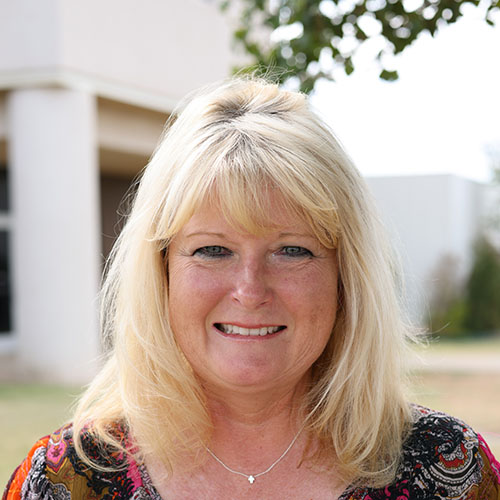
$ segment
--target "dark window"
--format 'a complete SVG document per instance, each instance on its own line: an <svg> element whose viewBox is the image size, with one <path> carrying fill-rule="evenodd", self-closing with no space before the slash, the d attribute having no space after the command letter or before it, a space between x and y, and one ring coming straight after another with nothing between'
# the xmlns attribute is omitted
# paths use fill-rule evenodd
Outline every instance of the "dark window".
<svg viewBox="0 0 500 500"><path fill-rule="evenodd" d="M6 230L0 230L0 334L10 333L11 329L11 307L10 284L9 261L8 249L9 243L8 239L9 235Z"/></svg>
<svg viewBox="0 0 500 500"><path fill-rule="evenodd" d="M10 333L12 328L11 319L11 291L10 280L9 257L9 226L3 223L0 227L0 335ZM7 170L5 165L0 165L0 216L4 216L8 215L9 206L7 180Z"/></svg>
<svg viewBox="0 0 500 500"><path fill-rule="evenodd" d="M9 205L8 195L7 182L7 172L5 168L0 165L0 212L4 212L8 211Z"/></svg>
<svg viewBox="0 0 500 500"><path fill-rule="evenodd" d="M100 180L101 198L101 218L102 240L102 254L104 259L107 258L124 224L124 216L128 211L128 204L124 196L128 193L133 180L130 178L120 178L102 175Z"/></svg>

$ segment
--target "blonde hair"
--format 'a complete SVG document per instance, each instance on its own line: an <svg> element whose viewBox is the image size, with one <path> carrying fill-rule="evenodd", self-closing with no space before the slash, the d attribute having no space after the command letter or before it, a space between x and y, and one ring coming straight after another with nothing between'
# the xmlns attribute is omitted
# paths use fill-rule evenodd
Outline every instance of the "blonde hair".
<svg viewBox="0 0 500 500"><path fill-rule="evenodd" d="M405 355L405 339L410 333L402 319L395 290L391 253L365 184L330 130L310 109L305 95L280 90L276 85L253 79L235 79L204 89L189 99L170 123L141 179L130 215L113 251L102 295L103 331L113 344L108 361L81 399L74 421L74 435L78 452L87 461L79 435L85 427L118 450L123 444L112 430L117 421L132 431L138 459L150 453L170 470L181 455L200 453L211 437L211 424L200 385L178 347L168 321L166 255L170 241L201 204L215 196L222 212L237 225L256 234L266 226L267 189L278 189L288 207L308 222L323 245L337 250L339 273L339 302L336 322L326 349L313 366L313 381L308 397L308 429L321 442L323 454L334 458L345 480L371 486L385 485L393 479L411 416L403 391L403 363Z"/></svg>

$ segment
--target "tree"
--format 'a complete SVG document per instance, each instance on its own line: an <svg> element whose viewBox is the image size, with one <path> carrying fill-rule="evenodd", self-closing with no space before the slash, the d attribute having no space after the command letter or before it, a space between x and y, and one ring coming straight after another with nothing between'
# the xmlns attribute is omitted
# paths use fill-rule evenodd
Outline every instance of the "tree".
<svg viewBox="0 0 500 500"><path fill-rule="evenodd" d="M466 286L466 293L467 309L464 322L466 327L472 331L500 331L500 253L487 238L483 237L478 240L475 249L474 262Z"/></svg>
<svg viewBox="0 0 500 500"><path fill-rule="evenodd" d="M457 260L447 254L439 262L433 274L435 285L430 304L430 310L429 327L430 331L441 336L452 337L500 332L500 252L492 243L484 233L477 240L475 245L472 266L464 284L457 273Z"/></svg>
<svg viewBox="0 0 500 500"><path fill-rule="evenodd" d="M433 285L429 312L428 325L429 331L440 336L455 337L465 335L467 332L464 324L464 320L467 305L465 297L463 278L460 277L459 262L459 258L451 254L444 254L438 261L432 273L432 281Z"/></svg>
<svg viewBox="0 0 500 500"><path fill-rule="evenodd" d="M393 56L402 52L424 31L434 35L440 26L453 23L462 16L462 4L467 3L484 8L486 22L493 26L495 17L500 11L500 0L219 0L222 9L227 10L232 4L238 12L238 26L234 34L236 40L252 58L255 67L286 69L278 78L281 82L295 76L302 91L309 92L313 89L316 81L321 78L333 80L333 67L341 67L347 75L354 71L355 55L362 49L371 52L380 69L380 78L393 81L398 78L397 71L390 67L389 61Z"/></svg>
<svg viewBox="0 0 500 500"><path fill-rule="evenodd" d="M496 189L492 194L497 195L492 201L490 209L483 221L482 228L475 243L471 268L464 282L459 279L457 261L451 256L445 256L441 258L433 274L433 279L435 287L430 306L430 330L447 336L468 335L496 332L500 333L500 204L497 199L500 192L500 144L492 144L487 149L492 169L493 177L492 187Z"/></svg>

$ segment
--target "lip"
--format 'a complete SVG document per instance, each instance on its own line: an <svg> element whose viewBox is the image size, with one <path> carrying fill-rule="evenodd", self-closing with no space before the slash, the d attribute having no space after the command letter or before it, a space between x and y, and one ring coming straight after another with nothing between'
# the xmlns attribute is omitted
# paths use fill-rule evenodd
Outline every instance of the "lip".
<svg viewBox="0 0 500 500"><path fill-rule="evenodd" d="M242 323L231 321L226 322L220 321L222 322L216 322L212 324L212 329L219 335L224 337L242 341L263 341L267 339L271 339L277 337L282 333L287 330L287 326L282 324L263 323L249 324ZM254 329L266 327L283 327L276 332L267 334L262 336L258 335L245 335L229 333L225 333L216 326L216 325L220 324L228 324L236 326L241 328Z"/></svg>

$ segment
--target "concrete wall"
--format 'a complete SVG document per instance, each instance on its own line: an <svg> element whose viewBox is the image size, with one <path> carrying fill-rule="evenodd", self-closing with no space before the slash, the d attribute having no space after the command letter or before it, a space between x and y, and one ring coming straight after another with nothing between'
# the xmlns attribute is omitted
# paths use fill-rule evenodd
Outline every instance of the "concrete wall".
<svg viewBox="0 0 500 500"><path fill-rule="evenodd" d="M187 91L228 75L231 65L231 32L226 18L220 15L216 2L204 0L86 0L82 2L70 0L0 0L0 88L47 83L84 87L95 94L168 112Z"/></svg>
<svg viewBox="0 0 500 500"><path fill-rule="evenodd" d="M84 0L0 0L0 163L7 163L11 208L8 213L0 213L0 222L10 230L12 271L13 335L0 335L0 376L73 383L88 382L97 368L100 350L97 320L97 294L103 253L107 254L114 234L118 201L130 181L147 163L169 114L182 96L201 85L228 76L231 65L231 31L215 2L203 0Z"/></svg>
<svg viewBox="0 0 500 500"><path fill-rule="evenodd" d="M481 227L483 217L487 209L484 201L485 185L452 175L424 175L422 176L376 177L367 179L370 188L375 197L384 221L394 244L401 257L405 275L409 311L412 318L418 321L424 320L428 312L428 305L435 286L435 270L440 260L446 256L454 259L457 265L457 274L463 278L470 267L472 254L472 245Z"/></svg>
<svg viewBox="0 0 500 500"><path fill-rule="evenodd" d="M9 185L12 202L12 248L13 324L18 344L18 360L23 372L34 377L76 382L88 379L95 372L96 356L99 352L99 338L97 326L97 294L100 270L100 238L97 153L96 144L96 97L80 91L63 89L22 89L9 93L7 105Z"/></svg>

